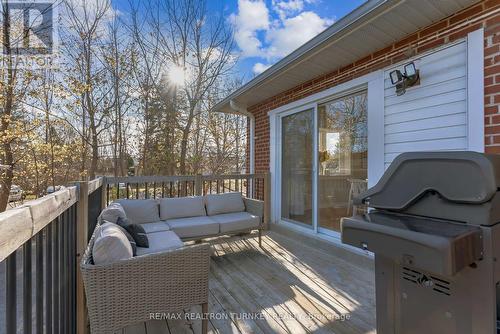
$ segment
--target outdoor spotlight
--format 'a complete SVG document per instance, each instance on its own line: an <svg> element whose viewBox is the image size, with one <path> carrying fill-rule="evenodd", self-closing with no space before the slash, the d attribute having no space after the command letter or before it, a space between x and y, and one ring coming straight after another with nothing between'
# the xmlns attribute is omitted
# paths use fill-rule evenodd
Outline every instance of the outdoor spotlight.
<svg viewBox="0 0 500 334"><path fill-rule="evenodd" d="M390 72L390 76L392 84L396 86L396 94L399 96L403 95L406 91L406 88L419 84L420 80L419 76L419 72L416 68L414 63L410 62L404 66L404 73L398 70L394 70Z"/></svg>
<svg viewBox="0 0 500 334"><path fill-rule="evenodd" d="M394 70L390 72L390 76L392 84L395 85L402 81L403 80L403 76L401 72L398 70Z"/></svg>

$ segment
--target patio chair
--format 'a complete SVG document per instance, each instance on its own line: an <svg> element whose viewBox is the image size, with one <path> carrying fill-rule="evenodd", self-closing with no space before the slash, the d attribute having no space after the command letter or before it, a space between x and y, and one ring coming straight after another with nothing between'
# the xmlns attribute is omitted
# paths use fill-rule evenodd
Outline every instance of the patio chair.
<svg viewBox="0 0 500 334"><path fill-rule="evenodd" d="M194 305L202 305L202 313L207 314L208 307L209 244L203 244L183 247L178 249L138 256L108 264L94 265L91 253L95 236L95 232L90 241L80 266L84 282L91 332L97 334L113 333L127 326L150 320L156 315L160 314L164 315L181 311ZM207 319L203 316L202 325L202 333L207 334Z"/></svg>
<svg viewBox="0 0 500 334"><path fill-rule="evenodd" d="M352 208L352 214L355 215L359 209L358 206L353 205L353 199L358 196L360 195L367 190L367 180L365 179L349 179L350 186L349 193L349 198L347 214L349 214Z"/></svg>

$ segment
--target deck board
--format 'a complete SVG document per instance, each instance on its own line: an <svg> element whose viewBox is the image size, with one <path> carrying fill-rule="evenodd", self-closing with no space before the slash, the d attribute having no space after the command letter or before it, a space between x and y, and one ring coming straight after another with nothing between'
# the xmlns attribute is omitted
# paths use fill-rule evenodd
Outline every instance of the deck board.
<svg viewBox="0 0 500 334"><path fill-rule="evenodd" d="M306 333L375 333L375 298L373 264L368 260L356 261L356 256L343 256L332 246L322 242L319 248L316 240L305 241L304 237L270 231L263 238L264 249L259 248L257 239L254 235L239 237L214 239L209 241L212 245L212 251L209 286L209 311L212 317L209 322L209 333L217 334L242 333L291 333L295 334ZM201 332L201 320L185 317L185 319L154 321L127 328L122 332L126 334L180 334L185 333L196 334ZM184 310L184 314L201 313L201 306L194 306L189 309ZM333 317L349 314L349 320L339 321Z"/></svg>

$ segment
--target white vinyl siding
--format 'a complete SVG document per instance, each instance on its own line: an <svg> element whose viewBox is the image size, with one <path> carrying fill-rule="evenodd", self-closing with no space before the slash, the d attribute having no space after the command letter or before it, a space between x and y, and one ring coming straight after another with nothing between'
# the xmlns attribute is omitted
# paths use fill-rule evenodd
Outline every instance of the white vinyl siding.
<svg viewBox="0 0 500 334"><path fill-rule="evenodd" d="M467 42L463 42L413 60L420 73L421 80L420 85L408 89L404 95L398 97L389 77L390 71L396 68L390 68L384 72L384 162L386 169L395 157L403 152L429 150L468 150L467 129ZM402 66L397 67L397 69L403 70Z"/></svg>

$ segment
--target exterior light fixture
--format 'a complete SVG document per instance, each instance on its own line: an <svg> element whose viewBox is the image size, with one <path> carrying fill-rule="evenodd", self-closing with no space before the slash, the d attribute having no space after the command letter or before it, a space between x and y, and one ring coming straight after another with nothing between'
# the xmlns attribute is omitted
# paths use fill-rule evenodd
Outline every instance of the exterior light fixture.
<svg viewBox="0 0 500 334"><path fill-rule="evenodd" d="M411 87L420 83L419 70L417 70L414 63L410 62L404 66L404 73L397 69L390 72L391 83L396 86L396 95L400 96L406 93L406 88Z"/></svg>

